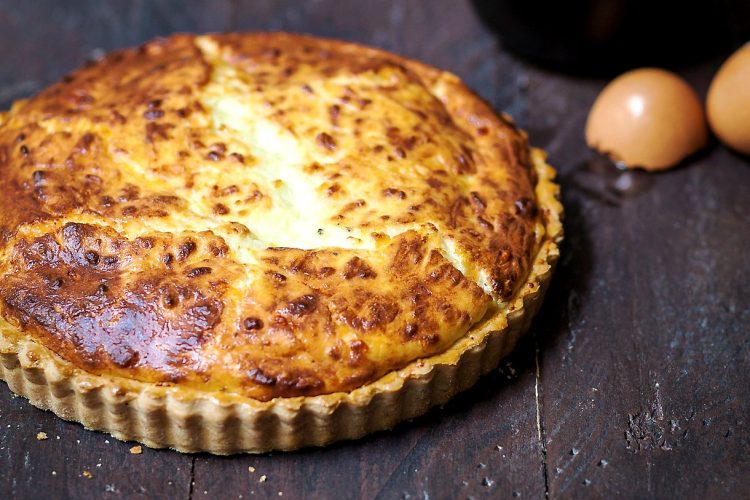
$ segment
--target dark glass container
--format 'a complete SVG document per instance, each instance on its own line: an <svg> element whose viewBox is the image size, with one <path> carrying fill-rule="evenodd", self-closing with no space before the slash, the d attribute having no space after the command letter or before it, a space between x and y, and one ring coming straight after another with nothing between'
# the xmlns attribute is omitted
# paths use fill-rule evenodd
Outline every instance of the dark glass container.
<svg viewBox="0 0 750 500"><path fill-rule="evenodd" d="M696 62L718 54L726 54L750 38L750 0L726 0L704 1L670 0L473 0L481 17L498 35L505 47L540 64L573 72L600 73L619 71L633 67L651 65L675 67Z"/></svg>

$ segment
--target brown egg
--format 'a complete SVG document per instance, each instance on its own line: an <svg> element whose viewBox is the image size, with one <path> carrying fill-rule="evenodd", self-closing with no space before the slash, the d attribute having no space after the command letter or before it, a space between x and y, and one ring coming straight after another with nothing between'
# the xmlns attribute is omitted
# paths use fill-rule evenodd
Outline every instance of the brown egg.
<svg viewBox="0 0 750 500"><path fill-rule="evenodd" d="M712 129L716 135L724 144L744 154L750 154L750 43L743 46L725 61L715 76L710 86L707 97L707 111L708 119Z"/></svg>
<svg viewBox="0 0 750 500"><path fill-rule="evenodd" d="M653 68L644 68L626 72L609 83L598 96L589 114L586 129L586 138L588 145L630 168L640 167L649 170L667 169L705 146L707 142L707 129L702 105L692 88L678 76L665 70Z"/></svg>

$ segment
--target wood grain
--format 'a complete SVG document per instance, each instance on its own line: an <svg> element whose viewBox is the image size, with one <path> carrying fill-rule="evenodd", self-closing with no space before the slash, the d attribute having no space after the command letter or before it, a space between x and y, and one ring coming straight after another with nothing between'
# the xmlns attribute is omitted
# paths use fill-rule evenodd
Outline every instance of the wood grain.
<svg viewBox="0 0 750 500"><path fill-rule="evenodd" d="M558 165L564 191L568 230L562 265L551 290L537 335L541 337L542 415L550 496L556 497L623 496L638 498L727 498L748 489L748 434L745 429L750 389L746 381L750 358L748 336L750 251L750 177L749 164L718 146L676 170L657 175L618 172L593 157L581 140L586 112L600 87L581 80L534 73L529 98L535 110L527 126L532 137L546 139L552 163ZM696 88L704 92L716 64L685 73ZM616 186L636 186L628 193L620 194Z"/></svg>
<svg viewBox="0 0 750 500"><path fill-rule="evenodd" d="M750 367L750 163L716 145L676 170L656 175L617 172L585 148L582 131L589 106L605 82L548 72L512 57L475 15L469 2L380 0L364 2L269 0L225 0L43 1L1 0L0 5L0 48L5 58L0 70L0 107L35 92L98 53L178 31L287 30L346 39L382 47L456 72L497 109L511 113L537 146L545 147L559 170L567 216L563 256L546 301L528 336L510 358L471 390L424 417L360 441L300 452L223 458L143 449L143 454L131 454L132 443L122 443L35 409L0 384L0 498L86 498L110 494L122 497L181 498L297 498L591 498L615 496L633 498L733 498L750 492L750 385L747 377ZM719 60L682 72L703 93ZM49 438L36 440L42 430Z"/></svg>

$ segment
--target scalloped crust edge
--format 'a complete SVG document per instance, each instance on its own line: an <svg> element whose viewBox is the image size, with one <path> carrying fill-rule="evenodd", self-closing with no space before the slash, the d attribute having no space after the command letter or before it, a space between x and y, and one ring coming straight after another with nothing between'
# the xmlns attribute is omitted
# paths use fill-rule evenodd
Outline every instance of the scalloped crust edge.
<svg viewBox="0 0 750 500"><path fill-rule="evenodd" d="M13 392L26 398L36 407L52 411L63 419L82 423L88 429L103 431L123 441L137 441L153 448L172 448L181 452L209 452L214 454L255 453L326 445L336 441L356 439L377 431L389 429L399 422L417 417L475 384L480 377L496 368L500 360L508 354L528 327L542 300L559 256L559 244L562 239L562 206L559 200L559 188L553 181L556 172L546 162L545 152L532 148L532 161L538 175L536 193L545 216L545 233L528 277L515 298L503 305L495 314L472 329L444 353L415 361L401 369L348 393L336 393L311 397L279 398L264 403L237 395L207 392L140 382L124 378L93 375L75 367L31 339L22 336L8 323L0 320L0 376Z"/></svg>

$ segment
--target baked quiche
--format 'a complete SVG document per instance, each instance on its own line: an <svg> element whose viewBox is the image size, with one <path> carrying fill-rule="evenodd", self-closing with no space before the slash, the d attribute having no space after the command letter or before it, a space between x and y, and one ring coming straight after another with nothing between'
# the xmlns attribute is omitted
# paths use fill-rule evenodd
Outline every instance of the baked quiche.
<svg viewBox="0 0 750 500"><path fill-rule="evenodd" d="M16 393L68 420L150 446L222 454L292 449L359 437L418 415L470 386L509 352L538 307L558 255L561 209L552 169L507 117L498 116L454 75L377 49L300 35L256 34L177 35L114 53L85 66L0 116L0 375Z"/></svg>

